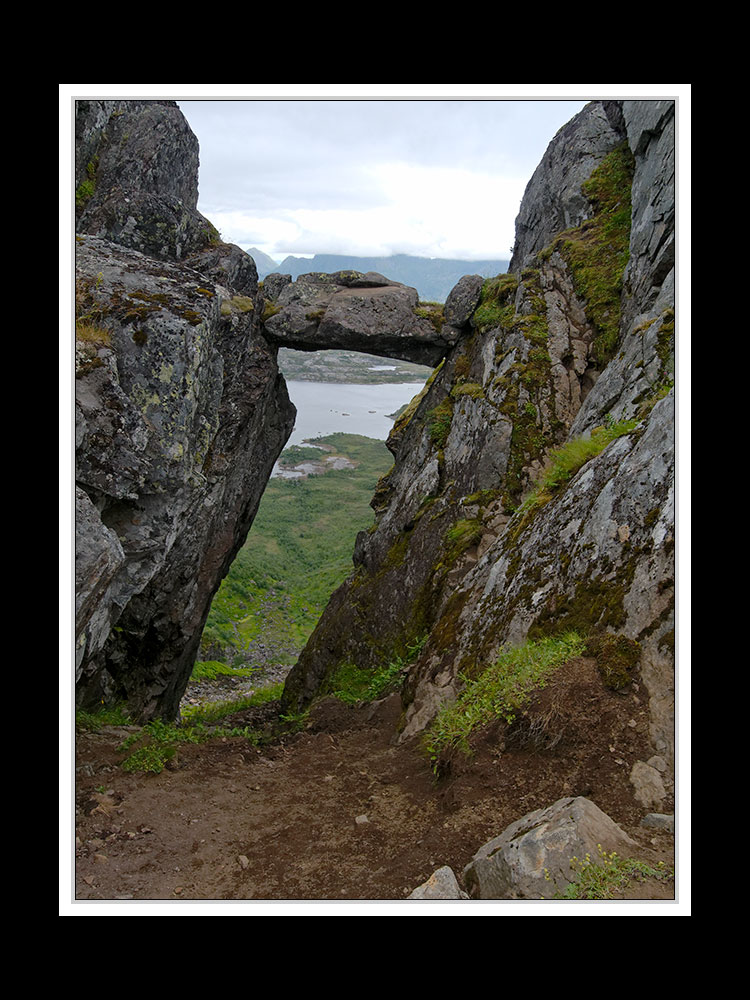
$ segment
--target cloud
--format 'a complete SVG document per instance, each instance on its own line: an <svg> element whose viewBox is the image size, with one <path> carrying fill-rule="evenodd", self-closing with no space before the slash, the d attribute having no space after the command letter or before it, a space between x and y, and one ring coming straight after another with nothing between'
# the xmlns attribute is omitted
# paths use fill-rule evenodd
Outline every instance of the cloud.
<svg viewBox="0 0 750 1000"><path fill-rule="evenodd" d="M514 225L524 188L555 132L583 106L584 101L296 100L185 101L178 101L200 143L199 207L228 241L259 248L274 257L320 252L385 255L398 252L458 258L506 258L514 239Z"/></svg>

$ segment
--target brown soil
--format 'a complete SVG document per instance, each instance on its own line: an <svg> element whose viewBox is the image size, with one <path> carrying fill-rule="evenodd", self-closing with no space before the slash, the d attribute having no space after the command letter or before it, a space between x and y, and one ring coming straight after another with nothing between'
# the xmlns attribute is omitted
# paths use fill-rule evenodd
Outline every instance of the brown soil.
<svg viewBox="0 0 750 1000"><path fill-rule="evenodd" d="M395 740L401 700L396 695L373 705L350 706L329 698L313 707L304 730L259 749L242 738L218 738L206 743L184 746L160 774L125 773L118 747L127 733L116 727L76 736L74 897L76 901L402 901L440 866L449 865L459 877L479 847L524 814L570 794L590 797L641 845L633 855L648 862L674 865L674 836L639 826L645 810L634 800L628 776L634 761L648 759L646 703L635 685L625 693L612 693L602 685L593 660L579 660L568 666L564 678L549 685L512 729L500 725L482 735L471 756L446 761L441 778L436 781L417 739L400 745ZM674 882L632 882L619 899L673 900ZM247 725L249 713L240 713L232 722ZM456 906L482 906L469 900Z"/></svg>

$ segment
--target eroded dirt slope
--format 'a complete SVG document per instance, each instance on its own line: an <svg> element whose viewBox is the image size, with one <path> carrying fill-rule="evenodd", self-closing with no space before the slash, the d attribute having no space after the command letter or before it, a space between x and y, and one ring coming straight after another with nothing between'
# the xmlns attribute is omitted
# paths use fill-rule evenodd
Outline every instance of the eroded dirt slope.
<svg viewBox="0 0 750 1000"><path fill-rule="evenodd" d="M636 689L616 694L603 688L591 661L580 660L561 683L547 688L519 726L486 731L471 757L457 756L437 782L417 741L399 745L392 740L401 704L396 696L372 705L352 707L330 698L315 705L304 731L259 749L236 737L181 747L175 759L159 774L130 774L121 769L123 730L114 728L76 736L76 796L75 901L256 901L403 900L439 866L450 865L459 877L478 848L520 816L566 795L588 795L643 846L638 856L644 860L674 862L674 837L641 828L642 807L635 802L627 776L634 761L645 754L646 711ZM662 900L674 897L673 883L631 883L626 898ZM232 722L247 724L249 716L240 714ZM459 906L484 906L469 900Z"/></svg>

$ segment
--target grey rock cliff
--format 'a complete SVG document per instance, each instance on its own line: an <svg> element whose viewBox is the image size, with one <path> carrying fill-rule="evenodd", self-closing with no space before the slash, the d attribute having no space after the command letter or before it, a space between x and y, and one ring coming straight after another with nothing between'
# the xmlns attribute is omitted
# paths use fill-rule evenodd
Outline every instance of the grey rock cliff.
<svg viewBox="0 0 750 1000"><path fill-rule="evenodd" d="M400 739L418 734L461 686L461 674L491 660L503 644L573 626L623 639L638 649L638 676L649 702L651 749L665 764L658 788L670 797L674 749L674 108L670 102L594 102L556 135L528 189L519 216L512 273L484 281L468 275L447 299L444 316L421 309L414 291L373 274L306 275L294 282L278 277L260 291L254 261L238 248L222 244L197 210L197 143L172 102L81 102L77 124L76 355L76 658L79 705L124 698L141 717L174 716L191 671L212 596L246 536L272 467L291 431L295 414L276 364L276 346L341 347L440 364L430 382L396 423L388 443L395 462L373 497L377 525L357 538L352 576L336 592L286 684L283 707L297 711L320 692L339 663L348 660L375 669L421 648L405 679ZM531 505L526 502L558 446L631 421L560 488ZM648 808L664 810L651 789ZM643 769L632 769L643 790Z"/></svg>
<svg viewBox="0 0 750 1000"><path fill-rule="evenodd" d="M159 259L181 259L208 246L218 235L214 227L197 211L199 151L197 140L174 101L78 101L76 109L76 229L132 248Z"/></svg>
<svg viewBox="0 0 750 1000"><path fill-rule="evenodd" d="M397 423L389 443L396 462L373 497L377 525L357 539L354 574L336 593L286 683L285 705L297 709L314 697L339 663L349 660L375 669L409 652L417 639L426 639L403 688L402 740L418 734L461 688L461 677L492 661L502 646L574 626L590 634L618 636L638 651L638 675L649 701L651 746L671 767L674 751L674 228L673 105L669 102L593 102L557 134L528 187L518 218L516 248L510 273L483 283L475 308L456 314L463 332L424 391ZM556 449L601 427L623 429L563 486L538 503L525 504Z"/></svg>
<svg viewBox="0 0 750 1000"><path fill-rule="evenodd" d="M582 186L606 154L626 137L620 101L590 102L573 120L560 129L549 146L527 186L516 222L516 239L509 271L517 272L562 231L580 225L593 214L592 204L582 191Z"/></svg>
<svg viewBox="0 0 750 1000"><path fill-rule="evenodd" d="M291 431L295 414L276 366L275 352L259 334L247 282L239 293L226 282L242 252L229 246L192 261L200 271L181 263L159 261L96 237L77 237L76 264L80 310L97 321L92 330L77 340L76 415L77 516L76 569L79 581L78 688L82 705L106 698L125 698L145 719L156 714L173 715L192 668L210 600L247 532L273 465Z"/></svg>

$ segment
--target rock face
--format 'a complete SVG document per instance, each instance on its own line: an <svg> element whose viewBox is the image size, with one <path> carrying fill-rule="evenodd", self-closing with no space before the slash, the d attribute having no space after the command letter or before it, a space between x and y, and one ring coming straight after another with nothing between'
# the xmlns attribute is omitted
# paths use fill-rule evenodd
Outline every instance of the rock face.
<svg viewBox="0 0 750 1000"><path fill-rule="evenodd" d="M76 108L76 229L140 251L149 256L169 260L181 259L206 247L218 237L216 230L197 210L199 150L197 141L174 101L78 101Z"/></svg>
<svg viewBox="0 0 750 1000"><path fill-rule="evenodd" d="M76 673L78 704L86 707L124 698L139 717L174 716L192 668L212 596L246 536L270 472L293 427L295 412L276 364L276 353L261 334L262 304L253 260L237 247L219 243L209 223L197 211L197 142L172 102L79 102L77 119L76 354Z"/></svg>
<svg viewBox="0 0 750 1000"><path fill-rule="evenodd" d="M80 320L77 327L76 410L78 689L81 704L122 697L145 719L157 714L174 715L193 665L210 600L247 533L272 467L293 428L294 412L276 366L275 353L258 333L256 282L241 283L244 255L236 248L215 249L188 264L160 261L94 237L78 236L76 254Z"/></svg>
<svg viewBox="0 0 750 1000"><path fill-rule="evenodd" d="M528 187L518 219L516 247L509 274L481 282L468 281L446 308L446 324L462 333L423 392L397 422L388 444L396 461L373 497L377 525L357 538L354 573L335 594L286 683L285 707L300 709L323 688L333 669L346 660L376 669L398 658L413 659L404 690L401 740L418 734L460 689L463 675L475 676L505 646L572 628L591 636L619 637L637 651L638 677L650 706L652 748L669 766L662 778L668 796L674 749L674 107L672 102L593 102L556 135ZM577 452L587 456L550 485L538 486L557 455Z"/></svg>
<svg viewBox="0 0 750 1000"><path fill-rule="evenodd" d="M295 712L324 690L328 678L345 660L377 669L397 658L411 662L403 692L402 740L418 734L461 686L463 674L477 673L506 645L569 628L624 641L637 651L638 678L650 707L651 756L631 776L646 809L665 812L673 781L674 593L674 110L672 102L594 102L557 134L532 180L521 208L511 272L493 279L464 277L447 299L443 315L419 306L414 291L373 274L305 275L294 282L277 274L260 291L254 261L238 248L223 244L197 209L197 144L173 102L80 102L76 130L76 631L77 701L84 706L125 698L141 719L175 715L193 664L212 596L245 538L271 470L292 429L294 414L275 360L278 344L311 350L332 346L439 364L432 378L395 425L388 444L396 461L372 498L377 524L357 538L354 573L335 594L287 682L282 707ZM561 448L574 446L587 457L552 483L542 480Z"/></svg>

